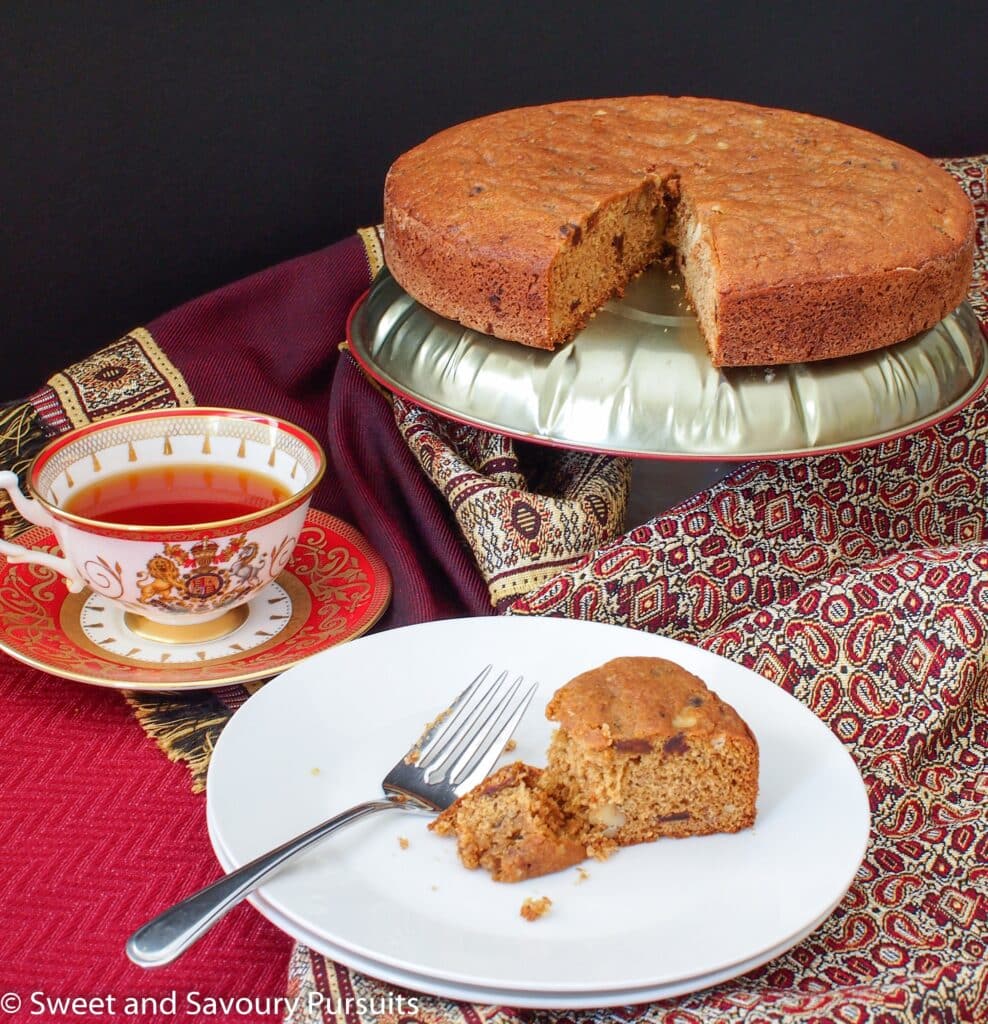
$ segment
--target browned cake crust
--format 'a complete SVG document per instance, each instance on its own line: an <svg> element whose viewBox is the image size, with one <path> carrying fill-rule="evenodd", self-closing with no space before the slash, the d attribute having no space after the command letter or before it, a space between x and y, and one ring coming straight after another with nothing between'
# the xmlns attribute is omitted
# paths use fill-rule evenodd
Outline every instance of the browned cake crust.
<svg viewBox="0 0 988 1024"><path fill-rule="evenodd" d="M586 848L575 836L571 823L567 822L560 808L540 787L541 770L517 761L500 769L444 811L428 827L439 835L456 835L458 855L465 867L472 869L482 867L488 870L496 881L515 882L557 871L580 862L586 858Z"/></svg>
<svg viewBox="0 0 988 1024"><path fill-rule="evenodd" d="M746 723L696 676L665 659L632 657L615 659L570 681L555 694L545 713L560 724L551 742L543 783L570 819L585 822L581 836L593 852L606 852L612 846L648 841L664 836L682 836L737 831L754 824L758 786L758 745Z"/></svg>
<svg viewBox="0 0 988 1024"><path fill-rule="evenodd" d="M396 160L387 177L384 201L385 258L396 280L421 303L478 331L541 348L553 348L583 326L600 304L673 244L714 365L774 364L844 356L891 344L935 324L964 299L973 262L974 218L970 202L948 173L912 150L858 129L809 115L716 100L654 96L568 102L507 111L446 129Z"/></svg>

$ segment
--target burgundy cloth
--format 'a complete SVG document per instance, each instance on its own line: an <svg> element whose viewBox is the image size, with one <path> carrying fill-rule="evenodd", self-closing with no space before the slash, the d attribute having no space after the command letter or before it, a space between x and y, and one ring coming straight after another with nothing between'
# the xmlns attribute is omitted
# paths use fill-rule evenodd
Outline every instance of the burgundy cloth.
<svg viewBox="0 0 988 1024"><path fill-rule="evenodd" d="M243 407L284 417L312 432L326 448L332 468L314 497L313 505L352 523L366 536L388 564L394 579L394 596L379 629L458 615L493 614L488 590L440 492L426 479L398 432L386 399L369 383L350 356L340 353L350 309L371 283L363 244L357 235L318 252L283 263L181 306L146 325L157 343L183 375L198 404Z"/></svg>

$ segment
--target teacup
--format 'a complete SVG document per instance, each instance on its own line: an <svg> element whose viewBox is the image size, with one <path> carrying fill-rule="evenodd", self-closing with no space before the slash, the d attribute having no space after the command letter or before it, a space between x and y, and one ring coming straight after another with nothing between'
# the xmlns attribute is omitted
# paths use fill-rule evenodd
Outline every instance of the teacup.
<svg viewBox="0 0 988 1024"><path fill-rule="evenodd" d="M182 639L172 628L193 626L219 636L247 615L245 606L285 569L302 529L311 497L325 470L325 453L311 434L274 416L231 409L195 407L144 411L100 421L61 435L38 453L26 476L31 499L21 494L16 473L0 471L0 483L23 518L53 531L63 557L0 540L0 551L12 562L40 563L63 575L71 592L87 587L125 609L128 626L159 639Z"/></svg>

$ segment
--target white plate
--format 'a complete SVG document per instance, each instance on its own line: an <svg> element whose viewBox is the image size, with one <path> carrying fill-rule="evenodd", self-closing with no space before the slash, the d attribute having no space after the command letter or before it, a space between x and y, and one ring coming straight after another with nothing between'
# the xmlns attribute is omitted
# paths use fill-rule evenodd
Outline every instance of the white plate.
<svg viewBox="0 0 988 1024"><path fill-rule="evenodd" d="M322 937L310 933L296 921L289 920L268 905L260 893L248 898L265 918L299 942L334 960L371 977L405 988L441 997L485 1005L504 1005L520 1008L565 1009L590 1009L647 1003L674 998L705 989L740 976L777 957L812 933L834 908L829 908L819 921L812 922L799 934L745 962L727 967L720 971L667 984L636 989L614 989L597 992L553 993L473 986L403 971L336 946ZM221 865L227 872L237 866L223 848L217 846L216 853ZM214 834L210 820L210 833Z"/></svg>
<svg viewBox="0 0 988 1024"><path fill-rule="evenodd" d="M514 885L499 885L458 865L454 843L429 834L423 816L390 814L362 821L291 864L261 890L260 903L313 938L385 968L474 988L560 995L647 990L747 967L787 948L830 911L846 891L863 856L869 829L868 801L858 771L844 747L808 709L763 678L714 654L667 639L611 626L560 619L480 618L437 622L377 634L319 654L269 683L238 711L224 730L211 761L207 789L212 841L226 863L240 864L342 808L379 793L379 781L434 716L488 660L540 681L540 690L518 731L516 757L541 765L552 727L537 710L571 676L618 655L669 656L703 678L748 721L761 746L758 821L746 832L655 843L621 850L605 863L589 863L590 879L579 883L576 869ZM554 900L551 913L533 925L518 915L524 897L544 895Z"/></svg>

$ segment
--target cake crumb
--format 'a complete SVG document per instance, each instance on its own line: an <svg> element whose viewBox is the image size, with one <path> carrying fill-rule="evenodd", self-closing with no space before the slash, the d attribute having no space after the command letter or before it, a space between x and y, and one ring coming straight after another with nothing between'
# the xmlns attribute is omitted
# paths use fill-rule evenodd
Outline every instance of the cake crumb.
<svg viewBox="0 0 988 1024"><path fill-rule="evenodd" d="M319 776L321 773L321 769L318 767L314 767L310 769L310 774L313 776Z"/></svg>
<svg viewBox="0 0 988 1024"><path fill-rule="evenodd" d="M504 753L509 753L514 751L517 747L517 742L511 737L507 742L504 747Z"/></svg>
<svg viewBox="0 0 988 1024"><path fill-rule="evenodd" d="M520 910L520 915L527 921L532 922L544 916L550 909L552 902L550 898L544 896L537 898L529 897L524 900Z"/></svg>
<svg viewBox="0 0 988 1024"><path fill-rule="evenodd" d="M588 871L582 867L578 866L577 869L578 878L575 884L579 884L585 881L591 877Z"/></svg>
<svg viewBox="0 0 988 1024"><path fill-rule="evenodd" d="M399 836L398 841L399 845L402 850L407 850L410 844L408 839L404 836Z"/></svg>
<svg viewBox="0 0 988 1024"><path fill-rule="evenodd" d="M419 739L413 747L404 757L404 762L410 766L417 764L421 756L420 744L428 737L430 733L438 727L449 715L451 711L451 707L447 707L432 720L427 723Z"/></svg>
<svg viewBox="0 0 988 1024"><path fill-rule="evenodd" d="M605 837L595 838L587 843L587 854L600 862L606 861L618 849L618 845L611 837L603 836Z"/></svg>

